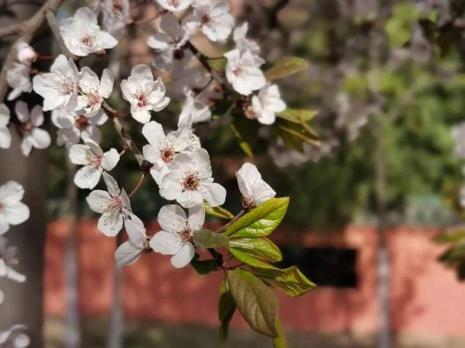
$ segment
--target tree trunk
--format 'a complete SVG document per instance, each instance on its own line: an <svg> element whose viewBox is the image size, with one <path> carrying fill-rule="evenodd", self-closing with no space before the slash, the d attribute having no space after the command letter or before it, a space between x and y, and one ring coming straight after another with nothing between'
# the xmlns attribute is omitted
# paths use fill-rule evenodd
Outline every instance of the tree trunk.
<svg viewBox="0 0 465 348"><path fill-rule="evenodd" d="M46 198L47 185L46 164L46 151L33 151L29 157L24 157L20 150L20 138L15 130L11 129L13 140L9 150L0 150L0 185L10 180L14 180L23 185L25 192L24 202L30 208L31 216L25 223L17 226L12 226L6 234L9 244L17 246L19 263L16 269L27 276L26 283L18 284L4 279L0 281L0 287L5 293L5 303L1 304L0 315L0 330L4 330L15 324L21 323L27 326L27 332L31 340L30 346L36 348L43 348L43 331L44 313L43 309L44 263L44 250L47 221ZM26 2L12 2L2 4L9 9L0 13L0 25L5 26L30 17L42 6L44 0L33 0ZM40 48L44 53L51 46L45 39ZM6 55L4 49L0 54L2 62Z"/></svg>
<svg viewBox="0 0 465 348"><path fill-rule="evenodd" d="M44 253L46 226L47 221L46 216L46 153L42 151L33 151L29 158L25 158L19 150L19 137L13 132L13 138L12 147L8 150L0 150L0 185L12 179L24 186L25 192L24 202L30 208L31 216L25 223L17 226L12 226L6 235L10 244L18 247L19 264L16 269L27 276L26 283L20 284L3 280L0 286L5 292L5 303L1 304L0 329L4 330L15 324L23 324L27 326L27 332L31 339L31 347L38 348L43 348L42 334L44 317L43 306L43 293Z"/></svg>

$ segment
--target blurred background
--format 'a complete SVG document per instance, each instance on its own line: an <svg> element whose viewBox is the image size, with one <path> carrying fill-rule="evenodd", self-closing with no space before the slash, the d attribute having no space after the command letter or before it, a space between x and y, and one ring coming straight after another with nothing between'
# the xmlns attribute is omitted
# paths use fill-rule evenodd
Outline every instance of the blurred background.
<svg viewBox="0 0 465 348"><path fill-rule="evenodd" d="M250 1L230 0L237 22L249 21L251 38L257 40L268 63L282 56L298 56L310 61L309 70L279 82L283 96L291 108L307 108L318 112L311 125L320 136L321 146L270 135L271 130L244 119L240 126L266 181L282 196L292 197L288 214L274 238L285 254L283 265L296 264L319 287L298 300L280 296L280 313L293 348L419 347L465 347L465 285L460 280L465 274L464 234L459 227L463 217L458 194L462 185L465 131L459 127L465 118L465 1L453 0L270 0ZM12 238L19 249L20 269L28 275L27 291L32 302L8 303L10 316L0 313L1 325L36 308L43 308L43 329L47 347L269 347L269 341L250 331L238 315L234 318L229 341L221 341L218 333L217 306L220 275L199 276L192 268L173 270L167 257L150 254L122 272L114 269L115 242L97 231L95 218L85 203L86 192L75 192L70 186L64 150L55 145L45 155L35 153L23 173L34 193L28 203L40 216ZM131 1L131 16L138 25L130 25L119 46L100 62L86 57L87 63L102 67L109 64L126 77L134 63L151 63L154 58L145 41L157 23L150 20L156 14L150 1ZM216 180L230 188L226 207L236 212L241 206L233 174L247 158L230 128L216 122L197 128L206 148L216 155L212 158ZM134 212L145 219L152 233L156 230L155 218L162 203L153 183L147 180L132 202ZM41 3L0 0L0 26L14 20L7 10L27 18ZM115 177L126 187L133 187L140 176L129 158L120 165ZM14 153L0 154L0 179L8 178L3 168L12 163L20 167ZM195 43L209 56L221 55L222 50L199 37ZM110 127L103 128L104 147L119 142ZM66 17L82 4L68 0L57 15ZM54 52L45 33L39 37L37 46ZM21 285L5 284L6 297L20 292ZM36 231L48 218L45 239ZM176 108L164 121L174 127ZM31 254L43 244L45 252L33 258ZM111 103L125 105L115 96ZM10 43L4 39L2 49Z"/></svg>

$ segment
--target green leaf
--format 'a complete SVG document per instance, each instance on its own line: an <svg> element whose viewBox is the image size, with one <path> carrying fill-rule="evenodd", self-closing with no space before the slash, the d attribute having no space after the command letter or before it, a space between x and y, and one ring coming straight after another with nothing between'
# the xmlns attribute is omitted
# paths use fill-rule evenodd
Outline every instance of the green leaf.
<svg viewBox="0 0 465 348"><path fill-rule="evenodd" d="M227 281L232 295L239 311L244 318L254 330L262 334L273 337L279 336L275 326L277 314L277 300L271 289L261 280L249 272L241 269L236 269L227 273Z"/></svg>
<svg viewBox="0 0 465 348"><path fill-rule="evenodd" d="M284 217L288 207L289 201L288 196L283 198L271 198L240 218L228 227L225 234L234 238L256 238L265 237L272 233L281 222Z"/></svg>
<svg viewBox="0 0 465 348"><path fill-rule="evenodd" d="M274 266L253 256L246 252L239 249L232 248L228 248L229 252L237 259L245 264L246 264L255 268L266 269L274 269Z"/></svg>
<svg viewBox="0 0 465 348"><path fill-rule="evenodd" d="M309 69L309 63L305 60L301 58L297 57L281 57L265 74L266 78L270 81L283 78L294 74L301 71Z"/></svg>
<svg viewBox="0 0 465 348"><path fill-rule="evenodd" d="M253 270L253 273L267 281L271 281L272 285L278 287L291 297L297 297L302 295L315 288L316 288L316 284L311 281L295 266L284 269L280 269L275 267L266 269L262 267L252 266L257 268Z"/></svg>
<svg viewBox="0 0 465 348"><path fill-rule="evenodd" d="M282 260L282 254L279 248L270 240L266 238L239 238L229 240L228 245L229 250L238 250L251 256L264 260L274 262L278 262Z"/></svg>
<svg viewBox="0 0 465 348"><path fill-rule="evenodd" d="M275 326L277 330L278 334L278 336L274 338L273 339L273 347L276 348L288 348L288 345L285 333L280 320L277 316Z"/></svg>
<svg viewBox="0 0 465 348"><path fill-rule="evenodd" d="M206 202L204 202L204 206L206 214L216 217L224 219L230 220L235 217L234 216L233 214L226 209L221 207L212 207Z"/></svg>
<svg viewBox="0 0 465 348"><path fill-rule="evenodd" d="M320 144L319 138L315 131L305 122L298 123L281 118L279 118L275 124L277 134L284 142L286 147L299 151L303 151L303 146L305 143L310 144L315 146L319 146Z"/></svg>
<svg viewBox="0 0 465 348"><path fill-rule="evenodd" d="M318 112L314 110L302 109L286 109L286 110L278 114L277 116L291 122L298 123L311 121L317 114Z"/></svg>
<svg viewBox="0 0 465 348"><path fill-rule="evenodd" d="M211 248L217 248L226 247L228 243L228 237L224 234L217 233L213 231L205 229L194 232L194 240L196 245L206 249Z"/></svg>
<svg viewBox="0 0 465 348"><path fill-rule="evenodd" d="M220 322L220 336L224 339L226 339L228 334L229 328L229 324L235 312L237 307L233 297L232 296L227 282L223 281L220 288L220 295L218 307L218 314Z"/></svg>

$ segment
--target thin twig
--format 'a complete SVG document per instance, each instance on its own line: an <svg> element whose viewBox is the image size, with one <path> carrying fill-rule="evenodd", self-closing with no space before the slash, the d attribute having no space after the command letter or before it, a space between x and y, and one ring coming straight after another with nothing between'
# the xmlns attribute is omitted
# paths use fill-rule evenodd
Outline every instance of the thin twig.
<svg viewBox="0 0 465 348"><path fill-rule="evenodd" d="M22 31L22 23L18 23L9 26L0 28L0 38L6 37L8 36L17 35L21 33Z"/></svg>
<svg viewBox="0 0 465 348"><path fill-rule="evenodd" d="M242 209L237 215L226 224L215 231L217 233L221 233L225 231L234 223L245 214L246 210L244 209Z"/></svg>
<svg viewBox="0 0 465 348"><path fill-rule="evenodd" d="M119 112L111 107L110 105L105 102L102 105L103 109L112 120L114 127L116 131L120 137L123 143L123 147L130 151L134 156L139 165L140 169L145 173L149 173L150 169L152 166L151 162L146 161L144 157L134 141L127 130L126 130L120 119L128 115L127 114Z"/></svg>
<svg viewBox="0 0 465 348"><path fill-rule="evenodd" d="M208 62L209 58L199 51L196 46L194 46L189 40L186 44L186 46L191 52L199 61L202 65L217 82L224 86L228 85L224 78L219 74L219 72L214 69L213 68Z"/></svg>
<svg viewBox="0 0 465 348"><path fill-rule="evenodd" d="M128 197L131 198L141 187L143 185L146 174L144 173L142 173L136 185L133 189L129 194Z"/></svg>
<svg viewBox="0 0 465 348"><path fill-rule="evenodd" d="M52 11L46 11L46 18L50 28L54 36L58 43L63 54L69 58L76 60L76 58L69 50L66 45L60 32L58 23L57 22L55 17L55 13Z"/></svg>

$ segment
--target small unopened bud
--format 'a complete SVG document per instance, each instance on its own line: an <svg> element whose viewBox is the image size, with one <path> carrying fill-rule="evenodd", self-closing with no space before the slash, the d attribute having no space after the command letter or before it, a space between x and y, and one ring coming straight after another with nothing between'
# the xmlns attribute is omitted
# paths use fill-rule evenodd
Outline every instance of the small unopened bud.
<svg viewBox="0 0 465 348"><path fill-rule="evenodd" d="M38 56L37 52L28 44L24 42L22 42L17 45L17 60L21 63L23 64L30 65L37 60Z"/></svg>

